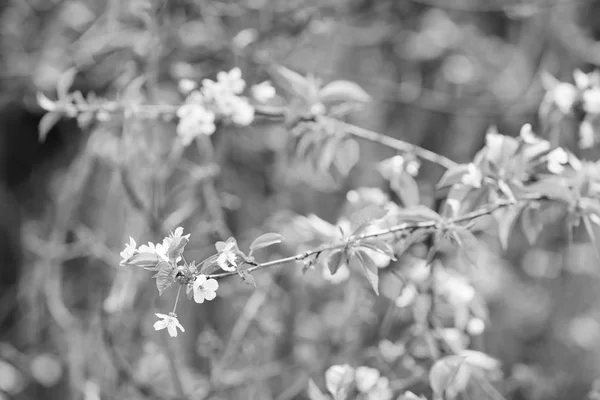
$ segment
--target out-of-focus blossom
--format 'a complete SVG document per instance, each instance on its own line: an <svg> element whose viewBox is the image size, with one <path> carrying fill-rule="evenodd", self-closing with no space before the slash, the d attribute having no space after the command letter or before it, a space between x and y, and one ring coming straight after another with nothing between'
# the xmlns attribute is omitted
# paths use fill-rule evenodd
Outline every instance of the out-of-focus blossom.
<svg viewBox="0 0 600 400"><path fill-rule="evenodd" d="M367 396L367 400L391 400L393 395L389 385L389 381L387 377L380 377L374 387L368 392Z"/></svg>
<svg viewBox="0 0 600 400"><path fill-rule="evenodd" d="M201 103L195 102L188 102L180 107L177 112L177 116L179 117L179 122L177 128L177 133L181 139L184 145L188 145L196 138L201 135L210 135L214 133L216 129L215 122L215 115L212 111L205 108Z"/></svg>
<svg viewBox="0 0 600 400"><path fill-rule="evenodd" d="M595 136L594 129L590 121L586 117L581 123L579 129L579 139L578 144L581 149L588 149L594 147L595 143Z"/></svg>
<svg viewBox="0 0 600 400"><path fill-rule="evenodd" d="M559 109L563 114L567 114L571 112L573 106L579 94L577 89L575 86L568 83L561 82L552 89L552 98L554 103Z"/></svg>
<svg viewBox="0 0 600 400"><path fill-rule="evenodd" d="M240 69L236 67L228 72L222 71L217 74L217 82L223 85L232 93L238 95L242 93L245 87L245 82L242 78L242 73Z"/></svg>
<svg viewBox="0 0 600 400"><path fill-rule="evenodd" d="M366 393L370 391L377 383L380 377L380 371L374 368L364 366L356 367L355 378L358 391L362 393Z"/></svg>
<svg viewBox="0 0 600 400"><path fill-rule="evenodd" d="M138 251L136 247L136 243L134 239L130 237L129 239L130 239L129 243L126 243L125 248L124 250L120 252L120 255L122 259L121 264L121 265L129 259Z"/></svg>
<svg viewBox="0 0 600 400"><path fill-rule="evenodd" d="M154 329L158 331L166 328L168 332L171 337L176 337L178 333L176 329L181 329L181 332L185 332L183 327L178 320L176 316L172 312L168 315L157 313L155 315L161 319L154 324Z"/></svg>
<svg viewBox="0 0 600 400"><path fill-rule="evenodd" d="M565 169L564 165L569 161L569 157L567 153L563 148L557 148L551 152L547 156L547 167L549 171L555 174L561 174Z"/></svg>
<svg viewBox="0 0 600 400"><path fill-rule="evenodd" d="M592 114L600 114L600 87L593 87L586 90L582 93L583 107L586 112Z"/></svg>
<svg viewBox="0 0 600 400"><path fill-rule="evenodd" d="M200 274L202 275L198 275L193 283L193 291L194 301L197 303L202 303L206 300L207 301L213 300L216 296L216 291L219 287L218 282L214 279L209 279L204 275Z"/></svg>
<svg viewBox="0 0 600 400"><path fill-rule="evenodd" d="M239 251L237 244L234 238L230 238L225 242L219 242L216 244L216 248L219 253L217 259L217 263L222 270L226 271L235 271L237 267L237 255Z"/></svg>
<svg viewBox="0 0 600 400"><path fill-rule="evenodd" d="M178 87L180 91L184 94L188 94L197 88L197 83L189 79L184 78L179 81Z"/></svg>
<svg viewBox="0 0 600 400"><path fill-rule="evenodd" d="M541 139L536 136L533 132L531 124L528 123L523 125L520 131L520 137L523 141L524 143L533 145L541 141Z"/></svg>
<svg viewBox="0 0 600 400"><path fill-rule="evenodd" d="M354 379L354 368L347 364L342 365L334 365L328 368L325 375L326 386L329 392L335 397L337 397L339 392L349 387L352 383Z"/></svg>
<svg viewBox="0 0 600 400"><path fill-rule="evenodd" d="M468 166L468 172L462 178L462 183L465 185L470 186L474 188L481 188L483 179L482 173L476 165L471 162Z"/></svg>
<svg viewBox="0 0 600 400"><path fill-rule="evenodd" d="M258 101L264 103L274 98L276 94L276 90L272 85L270 81L265 81L261 83L256 85L251 88L252 97Z"/></svg>
<svg viewBox="0 0 600 400"><path fill-rule="evenodd" d="M485 328L485 322L479 318L473 318L471 319L470 319L467 325L467 331L470 335L475 336L481 335L484 332Z"/></svg>

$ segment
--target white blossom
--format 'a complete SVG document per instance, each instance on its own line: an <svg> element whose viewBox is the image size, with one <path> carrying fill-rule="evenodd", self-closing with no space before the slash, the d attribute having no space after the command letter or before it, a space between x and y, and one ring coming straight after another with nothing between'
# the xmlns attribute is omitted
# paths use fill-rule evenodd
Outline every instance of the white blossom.
<svg viewBox="0 0 600 400"><path fill-rule="evenodd" d="M176 337L178 333L176 329L181 329L181 332L185 332L185 330L178 320L175 314L171 313L168 315L157 313L155 315L161 319L154 324L154 329L158 331L166 328L168 332L171 337Z"/></svg>
<svg viewBox="0 0 600 400"><path fill-rule="evenodd" d="M218 282L214 279L209 279L204 275L200 274L202 275L198 275L193 283L193 291L194 301L197 303L202 303L206 300L207 301L213 300L216 296L216 291L219 287Z"/></svg>
<svg viewBox="0 0 600 400"><path fill-rule="evenodd" d="M367 393L374 388L378 381L380 377L380 371L374 368L364 366L356 367L355 375L356 385L359 392L363 393Z"/></svg>
<svg viewBox="0 0 600 400"><path fill-rule="evenodd" d="M119 253L122 259L121 264L122 264L133 256L138 251L136 248L136 243L134 239L130 237L129 239L130 239L129 243L125 243L125 249Z"/></svg>
<svg viewBox="0 0 600 400"><path fill-rule="evenodd" d="M256 85L251 88L251 91L253 98L260 102L264 103L270 100L275 97L276 93L275 89L272 85L270 81L265 81L261 83Z"/></svg>

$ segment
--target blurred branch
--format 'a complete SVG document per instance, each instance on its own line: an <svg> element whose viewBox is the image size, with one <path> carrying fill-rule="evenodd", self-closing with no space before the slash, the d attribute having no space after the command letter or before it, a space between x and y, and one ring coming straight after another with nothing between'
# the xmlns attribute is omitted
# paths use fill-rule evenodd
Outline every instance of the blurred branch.
<svg viewBox="0 0 600 400"><path fill-rule="evenodd" d="M99 312L100 316L101 336L103 342L107 350L108 355L120 378L124 379L130 383L133 388L137 391L139 395L146 399L155 399L159 400L170 399L163 394L158 394L155 389L155 388L150 385L137 381L130 365L125 360L116 348L112 334L109 329L108 324L108 316L105 310L101 307Z"/></svg>

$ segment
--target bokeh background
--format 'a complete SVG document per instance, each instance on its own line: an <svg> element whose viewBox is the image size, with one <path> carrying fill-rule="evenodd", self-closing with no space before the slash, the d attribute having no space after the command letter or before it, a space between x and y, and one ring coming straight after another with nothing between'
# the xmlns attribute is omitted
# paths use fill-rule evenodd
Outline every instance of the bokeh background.
<svg viewBox="0 0 600 400"><path fill-rule="evenodd" d="M392 295L375 298L359 278L335 285L312 270L303 276L294 264L256 273L257 290L233 278L222 282L218 299L204 305L182 302L177 312L187 331L173 340L151 328L156 313L172 308L174 292L159 297L147 271L119 267L119 253L130 235L140 242L161 240L160 230L150 226L123 189L121 165L126 165L130 180L148 203L161 210L159 221L166 230L180 225L192 234L185 258L201 260L214 253L213 242L234 235L242 248L265 230L288 231L280 212L316 215L335 223L349 191L364 185L390 190L371 166L395 153L372 144L361 144L361 160L348 177L332 185L289 163L285 155L289 134L278 122L259 121L248 129L223 128L212 137L218 173L212 190L201 177L211 165L202 147L187 149L176 173L165 181L157 178L157 169L175 132L173 120L116 118L81 129L75 120L61 120L41 144L36 130L43 112L34 99L38 90L53 96L59 76L71 66L79 70L72 88L111 99L152 104L176 104L182 100L176 85L182 77L198 81L239 65L250 85L267 79L265 64L274 61L304 74L313 72L325 81L347 79L359 83L373 98L371 105L349 117L351 122L428 148L459 162L468 162L483 145L489 125L515 136L526 122L542 135L546 133L537 113L544 94L540 74L542 70L571 83L574 67L590 72L600 61L600 2L587 0L273 0L3 0L0 9L0 399L103 399L176 398L177 388L170 374L169 358L177 360L185 391L191 399L304 399L309 376L323 388L323 370L336 363L376 365L396 387L430 395L426 383L410 379L421 366L409 349L400 350L399 359L389 363L390 345L402 342L407 316L395 307ZM593 250L582 236L568 246L559 227L549 226L535 246L529 246L519 230L513 234L506 253L493 238L484 238L485 255L473 281L489 306L490 321L484 334L471 345L503 361L503 391L509 399L587 399L600 372L600 285ZM434 206L433 186L444 170L424 162L418 178L426 205ZM577 131L572 116L563 117L560 134L568 138ZM298 250L292 242L263 257L286 256ZM387 340L387 350L381 355L381 340Z"/></svg>

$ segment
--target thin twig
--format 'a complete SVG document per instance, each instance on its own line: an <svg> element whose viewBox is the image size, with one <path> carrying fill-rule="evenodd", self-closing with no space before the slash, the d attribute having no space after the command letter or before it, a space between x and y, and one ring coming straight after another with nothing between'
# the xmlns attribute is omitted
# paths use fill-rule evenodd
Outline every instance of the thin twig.
<svg viewBox="0 0 600 400"><path fill-rule="evenodd" d="M347 134L391 148L399 151L410 152L423 159L441 166L447 169L455 167L459 164L446 157L416 145L373 131L331 118L322 116L320 119L327 123L332 123L344 129Z"/></svg>
<svg viewBox="0 0 600 400"><path fill-rule="evenodd" d="M409 230L435 228L443 224L450 225L470 221L483 216L488 215L499 209L516 204L510 200L501 200L493 204L457 217L450 218L446 220L433 220L418 222L403 223L386 229L350 237L344 242L322 246L316 249L308 251L291 256L263 263L257 263L244 271L253 272L257 270L303 260L313 256L317 256L326 251L345 248L350 242L360 242L361 240L394 234L400 232ZM217 279L235 275L239 275L237 271L227 272L207 275L207 278ZM543 199L539 196L531 196L526 199L532 201Z"/></svg>

